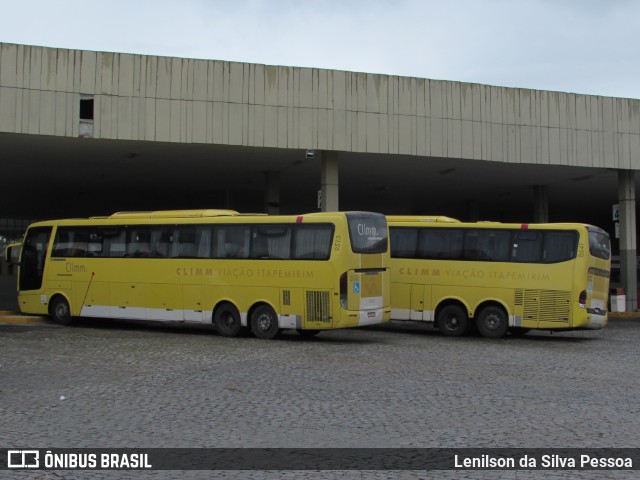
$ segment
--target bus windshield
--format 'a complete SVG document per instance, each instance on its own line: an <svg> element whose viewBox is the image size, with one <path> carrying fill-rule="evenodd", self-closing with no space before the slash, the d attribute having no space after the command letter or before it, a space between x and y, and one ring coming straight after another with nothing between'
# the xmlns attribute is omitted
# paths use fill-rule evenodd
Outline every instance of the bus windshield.
<svg viewBox="0 0 640 480"><path fill-rule="evenodd" d="M595 257L600 258L606 260L610 260L610 245L609 236L605 233L601 231L597 230L589 229L589 249L591 254Z"/></svg>
<svg viewBox="0 0 640 480"><path fill-rule="evenodd" d="M388 246L388 235L386 219L383 215L379 214L363 212L346 213L352 250L354 253L367 254L375 254L386 253Z"/></svg>

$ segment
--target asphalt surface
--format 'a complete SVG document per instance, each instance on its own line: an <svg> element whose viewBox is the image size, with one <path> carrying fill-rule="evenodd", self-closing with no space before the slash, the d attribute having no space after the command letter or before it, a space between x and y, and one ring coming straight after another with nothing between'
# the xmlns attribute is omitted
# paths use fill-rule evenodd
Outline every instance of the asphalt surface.
<svg viewBox="0 0 640 480"><path fill-rule="evenodd" d="M270 342L251 338L226 339L207 329L144 325L109 321L86 322L77 327L0 325L0 448L40 448L253 447L258 448L301 447L540 448L638 447L640 441L640 320L612 320L605 330L559 333L537 332L522 338L491 340L475 337L449 339L416 324L325 332L312 339L302 339L292 332ZM557 471L460 471L360 472L314 471L295 472L59 471L53 472L3 471L16 479L243 478L638 478L638 471Z"/></svg>

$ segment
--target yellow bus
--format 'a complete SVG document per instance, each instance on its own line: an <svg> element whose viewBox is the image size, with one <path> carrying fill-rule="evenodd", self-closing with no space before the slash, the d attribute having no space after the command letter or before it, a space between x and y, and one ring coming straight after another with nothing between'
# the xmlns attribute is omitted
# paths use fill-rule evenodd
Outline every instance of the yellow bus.
<svg viewBox="0 0 640 480"><path fill-rule="evenodd" d="M311 336L322 330L384 323L390 319L390 275L388 269L388 232L385 217L379 214L364 212L318 213L294 216L243 215L230 210L195 210L191 211L126 212L104 217L37 222L28 228L22 244L18 276L18 302L22 313L50 315L57 323L70 324L78 317L88 317L187 322L214 325L220 335L233 337L248 328L258 338L271 339L284 329L295 329L302 335Z"/></svg>
<svg viewBox="0 0 640 480"><path fill-rule="evenodd" d="M556 330L599 329L606 325L610 269L610 243L608 234L599 228L581 224L506 224L494 222L463 223L447 217L388 216L391 251L391 283L392 319L429 322L447 336L462 336L476 329L485 337L498 338L509 332L514 335L523 334L532 329Z"/></svg>

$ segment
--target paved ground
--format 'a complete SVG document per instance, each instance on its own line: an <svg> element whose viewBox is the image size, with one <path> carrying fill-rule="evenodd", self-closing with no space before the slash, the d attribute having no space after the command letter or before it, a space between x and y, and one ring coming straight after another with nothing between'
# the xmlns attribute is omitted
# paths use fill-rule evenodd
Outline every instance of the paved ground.
<svg viewBox="0 0 640 480"><path fill-rule="evenodd" d="M612 320L607 328L600 332L536 333L526 337L491 341L480 338L449 339L421 327L393 325L389 328L325 332L314 339L303 340L293 333L270 342L250 338L226 339L204 329L173 328L102 322L73 328L52 326L0 326L0 447L272 447L637 447L640 443L640 320ZM9 472L17 479L219 478L637 478L637 472L282 472Z"/></svg>

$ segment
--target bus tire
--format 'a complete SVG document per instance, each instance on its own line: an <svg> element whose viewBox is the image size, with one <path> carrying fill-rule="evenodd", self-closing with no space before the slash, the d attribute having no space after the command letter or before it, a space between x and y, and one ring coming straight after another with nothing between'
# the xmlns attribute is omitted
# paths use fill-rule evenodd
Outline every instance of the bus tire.
<svg viewBox="0 0 640 480"><path fill-rule="evenodd" d="M279 331L278 319L276 314L270 306L266 305L259 305L253 312L251 316L251 331L258 339L272 339L276 337Z"/></svg>
<svg viewBox="0 0 640 480"><path fill-rule="evenodd" d="M71 315L70 307L69 304L65 298L61 296L55 296L50 305L50 313L52 318L56 323L67 326L71 325L75 323L75 319Z"/></svg>
<svg viewBox="0 0 640 480"><path fill-rule="evenodd" d="M469 318L463 308L458 305L451 304L445 306L439 310L437 317L438 327L441 333L446 336L455 337L461 336L466 334L469 328Z"/></svg>
<svg viewBox="0 0 640 480"><path fill-rule="evenodd" d="M221 335L227 337L235 337L240 334L242 327L240 315L235 306L229 303L223 303L216 308L214 314L214 325L217 332Z"/></svg>
<svg viewBox="0 0 640 480"><path fill-rule="evenodd" d="M477 327L482 336L486 338L501 338L506 334L509 328L507 315L502 307L494 306L488 306L483 308L477 318Z"/></svg>

